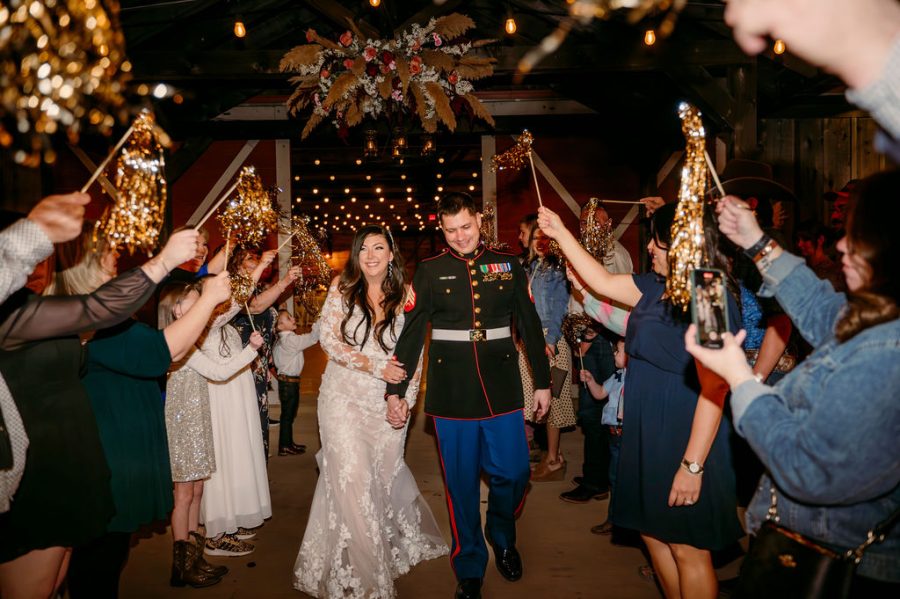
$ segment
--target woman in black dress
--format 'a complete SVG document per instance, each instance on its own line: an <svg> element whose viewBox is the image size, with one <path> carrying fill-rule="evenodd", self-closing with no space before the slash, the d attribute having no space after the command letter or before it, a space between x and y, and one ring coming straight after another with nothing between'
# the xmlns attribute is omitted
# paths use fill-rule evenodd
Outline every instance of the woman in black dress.
<svg viewBox="0 0 900 599"><path fill-rule="evenodd" d="M0 368L17 406L30 441L24 475L9 512L0 515L0 595L5 599L52 595L64 577L71 549L102 534L114 510L109 481L110 477L90 403L79 378L83 359L78 333L109 327L127 319L150 298L157 284L175 267L197 254L198 232L188 229L173 235L160 253L140 267L120 275L89 295L62 297L32 295L27 289L14 294L0 308Z"/></svg>
<svg viewBox="0 0 900 599"><path fill-rule="evenodd" d="M730 545L744 534L736 515L735 479L732 468L727 420L720 425L727 387L723 380L702 370L684 349L684 333L690 321L665 296L670 231L675 212L673 204L667 204L653 214L649 247L653 272L639 275L613 275L591 257L565 229L557 215L542 207L538 223L547 235L556 239L573 267L592 290L632 308L626 332L626 351L630 360L626 372L623 432L616 491L611 508L616 525L639 531L649 550L654 568L667 598L714 599L717 595L717 583L710 552ZM727 293L730 331L738 329L739 315L736 299ZM706 252L721 269L726 263L710 242Z"/></svg>

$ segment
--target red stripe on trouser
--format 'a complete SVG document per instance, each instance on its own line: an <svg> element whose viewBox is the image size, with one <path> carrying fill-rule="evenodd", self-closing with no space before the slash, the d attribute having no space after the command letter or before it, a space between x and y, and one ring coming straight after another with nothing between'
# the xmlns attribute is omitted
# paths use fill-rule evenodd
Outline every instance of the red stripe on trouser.
<svg viewBox="0 0 900 599"><path fill-rule="evenodd" d="M454 560L461 551L461 545L457 529L454 512L453 504L447 480L446 468L444 464L437 424L434 422L434 427L439 457L441 463L443 476L447 498L448 509L451 523L451 530L453 537L455 548L450 558L451 566L456 574L456 569L454 564Z"/></svg>

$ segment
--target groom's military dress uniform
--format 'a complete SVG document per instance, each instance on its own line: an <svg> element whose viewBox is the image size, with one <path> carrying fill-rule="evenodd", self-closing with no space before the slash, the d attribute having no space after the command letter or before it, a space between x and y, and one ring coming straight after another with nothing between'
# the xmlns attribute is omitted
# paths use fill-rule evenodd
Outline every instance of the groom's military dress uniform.
<svg viewBox="0 0 900 599"><path fill-rule="evenodd" d="M449 248L419 263L405 309L407 319L394 351L398 360L407 366L415 364L423 347L430 323L432 330L426 386L425 412L434 418L446 488L453 538L451 562L458 579L483 577L488 556L480 520L480 480L482 469L491 477L486 529L496 547L507 548L515 545L515 518L522 504L530 473L523 414L523 396L517 350L510 331L514 325L531 363L536 390L550 387L549 361L546 356L543 331L528 288L528 278L515 256L480 246L468 256ZM404 396L408 382L387 386L387 393Z"/></svg>

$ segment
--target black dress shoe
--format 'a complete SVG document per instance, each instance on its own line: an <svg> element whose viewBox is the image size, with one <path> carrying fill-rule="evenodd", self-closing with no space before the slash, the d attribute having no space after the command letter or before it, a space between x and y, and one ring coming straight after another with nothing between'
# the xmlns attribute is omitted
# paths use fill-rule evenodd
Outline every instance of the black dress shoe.
<svg viewBox="0 0 900 599"><path fill-rule="evenodd" d="M292 443L291 446L298 454L301 454L307 451L307 446L304 444L300 444Z"/></svg>
<svg viewBox="0 0 900 599"><path fill-rule="evenodd" d="M455 599L480 599L481 595L480 591L482 584L482 579L478 578L467 578L459 580L455 595Z"/></svg>
<svg viewBox="0 0 900 599"><path fill-rule="evenodd" d="M485 530L485 535L486 539L493 549L496 566L501 575L507 580L513 582L519 580L522 576L522 564L520 555L514 546L503 548L498 547L494 542L490 535Z"/></svg>
<svg viewBox="0 0 900 599"><path fill-rule="evenodd" d="M600 492L582 485L578 485L575 489L560 494L560 499L567 502L583 504L588 502L593 499L603 500L609 497L609 492L607 491Z"/></svg>

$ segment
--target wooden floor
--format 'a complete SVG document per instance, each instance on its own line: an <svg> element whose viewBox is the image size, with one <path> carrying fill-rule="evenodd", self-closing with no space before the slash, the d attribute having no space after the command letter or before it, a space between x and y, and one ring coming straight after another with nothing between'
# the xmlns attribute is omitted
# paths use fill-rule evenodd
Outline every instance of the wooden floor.
<svg viewBox="0 0 900 599"><path fill-rule="evenodd" d="M518 547L524 561L524 577L514 584L504 580L490 561L483 588L484 597L492 599L597 598L636 599L661 597L654 584L639 577L638 569L646 560L637 548L613 545L610 538L590 534L589 527L605 520L608 501L595 501L581 505L565 503L557 495L571 488L571 477L580 474L582 433L575 431L563 435L562 448L569 461L569 471L564 481L533 484L518 523ZM225 564L232 570L220 584L204 589L175 589L168 586L172 542L168 529L142 535L134 546L122 578L121 597L128 599L167 597L228 598L306 598L291 587L292 568L306 524L317 476L314 455L319 448L315 400L325 360L318 347L306 351L307 361L303 375L301 407L294 426L295 441L305 443L309 450L302 456L272 457L268 463L274 516L259 530L254 554L241 558L216 558L209 560ZM417 405L408 440L407 459L422 493L430 505L448 543L450 539L449 521L434 438L421 411L421 405ZM455 582L447 556L421 564L396 582L399 598L453 597ZM277 427L272 432L272 447L277 447ZM721 578L733 575L733 567L719 574ZM483 506L487 491L483 486Z"/></svg>

